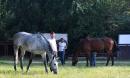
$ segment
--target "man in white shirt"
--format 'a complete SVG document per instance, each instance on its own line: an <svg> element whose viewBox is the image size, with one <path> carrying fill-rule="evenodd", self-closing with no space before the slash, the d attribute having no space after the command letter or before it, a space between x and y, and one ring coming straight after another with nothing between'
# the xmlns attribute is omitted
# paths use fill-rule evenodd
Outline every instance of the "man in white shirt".
<svg viewBox="0 0 130 78"><path fill-rule="evenodd" d="M55 37L55 33L53 32L52 32L50 34L50 39L48 39L48 40L53 51L54 55L56 55L57 58L57 46Z"/></svg>
<svg viewBox="0 0 130 78"><path fill-rule="evenodd" d="M65 50L67 47L67 45L63 38L62 37L58 43L58 47L60 60L62 65L66 64L65 63L65 58L64 60L65 54Z"/></svg>

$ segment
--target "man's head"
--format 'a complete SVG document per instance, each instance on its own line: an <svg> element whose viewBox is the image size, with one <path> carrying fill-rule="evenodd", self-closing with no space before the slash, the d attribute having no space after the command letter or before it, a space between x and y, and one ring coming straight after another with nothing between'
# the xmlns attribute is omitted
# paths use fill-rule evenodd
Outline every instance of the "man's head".
<svg viewBox="0 0 130 78"><path fill-rule="evenodd" d="M59 39L62 41L60 42L64 42L64 39L63 38Z"/></svg>
<svg viewBox="0 0 130 78"><path fill-rule="evenodd" d="M55 38L55 32L51 32L50 34L51 38Z"/></svg>

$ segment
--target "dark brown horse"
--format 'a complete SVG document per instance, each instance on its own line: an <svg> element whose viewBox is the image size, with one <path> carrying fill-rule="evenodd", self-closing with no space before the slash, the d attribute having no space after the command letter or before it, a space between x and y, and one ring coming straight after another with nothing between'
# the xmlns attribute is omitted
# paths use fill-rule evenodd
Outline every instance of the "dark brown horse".
<svg viewBox="0 0 130 78"><path fill-rule="evenodd" d="M87 37L87 38L80 40L80 41L77 48L76 49L76 50L73 55L72 60L72 65L74 66L77 64L78 60L78 55L83 54L85 54L87 63L87 67L88 65L88 59L90 59L90 56L91 52L98 52L96 53L102 52L106 52L107 54L107 60L106 67L108 64L111 57L112 63L113 66L114 64L114 51L115 53L117 49L117 45L116 42L112 39L107 37L101 38L93 38Z"/></svg>

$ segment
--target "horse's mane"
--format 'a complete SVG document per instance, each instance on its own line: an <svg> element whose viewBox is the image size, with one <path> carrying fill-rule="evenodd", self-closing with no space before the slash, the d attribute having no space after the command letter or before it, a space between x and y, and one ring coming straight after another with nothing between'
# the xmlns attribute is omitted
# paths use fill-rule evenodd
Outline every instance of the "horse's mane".
<svg viewBox="0 0 130 78"><path fill-rule="evenodd" d="M50 51L52 53L53 50L52 49L49 42L45 37L43 34L44 33L38 33L40 36L44 38Z"/></svg>

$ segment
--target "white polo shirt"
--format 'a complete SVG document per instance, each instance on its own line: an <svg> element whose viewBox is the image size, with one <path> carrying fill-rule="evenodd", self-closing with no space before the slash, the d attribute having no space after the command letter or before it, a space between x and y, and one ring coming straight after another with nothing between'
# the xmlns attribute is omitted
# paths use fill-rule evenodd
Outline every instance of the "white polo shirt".
<svg viewBox="0 0 130 78"><path fill-rule="evenodd" d="M64 51L66 46L66 43L64 42L60 42L58 43L59 47L59 51Z"/></svg>
<svg viewBox="0 0 130 78"><path fill-rule="evenodd" d="M54 37L53 39L52 38L48 39L48 40L53 51L57 52L57 48L56 39Z"/></svg>

